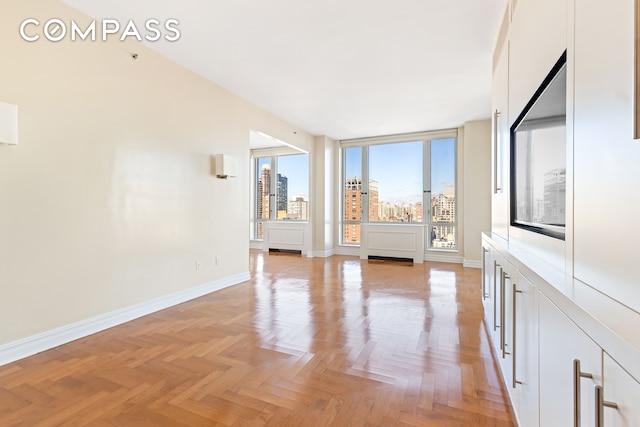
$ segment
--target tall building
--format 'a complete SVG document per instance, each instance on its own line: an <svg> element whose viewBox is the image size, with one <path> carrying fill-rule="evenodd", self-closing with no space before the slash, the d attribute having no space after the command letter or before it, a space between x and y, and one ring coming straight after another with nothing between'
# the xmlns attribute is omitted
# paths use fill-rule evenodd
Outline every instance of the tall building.
<svg viewBox="0 0 640 427"><path fill-rule="evenodd" d="M265 164L261 166L260 177L258 181L257 201L258 213L258 219L269 219L270 213L270 183L271 169L269 164Z"/></svg>
<svg viewBox="0 0 640 427"><path fill-rule="evenodd" d="M345 178L344 209L344 220L349 221L362 221L362 177ZM379 221L379 203L378 182L374 180L370 179L368 192L369 200L369 208L368 213L370 221ZM360 224L344 224L343 229L343 243L360 243Z"/></svg>
<svg viewBox="0 0 640 427"><path fill-rule="evenodd" d="M287 218L291 220L308 220L308 200L306 200L302 197L296 197L295 200L288 201Z"/></svg>
<svg viewBox="0 0 640 427"><path fill-rule="evenodd" d="M285 175L277 174L277 190L276 192L277 196L277 200L276 202L277 206L277 210L280 217L280 212L284 212L286 214L287 210L288 194L288 179Z"/></svg>
<svg viewBox="0 0 640 427"><path fill-rule="evenodd" d="M380 221L379 210L379 188L378 181L369 178L369 187L368 191L369 201L369 221Z"/></svg>
<svg viewBox="0 0 640 427"><path fill-rule="evenodd" d="M344 220L351 221L362 221L362 181L360 177L345 178L344 213ZM360 224L344 224L343 229L343 243L360 243Z"/></svg>
<svg viewBox="0 0 640 427"><path fill-rule="evenodd" d="M257 219L269 219L270 215L270 177L271 169L269 164L265 164L261 166L260 175L257 186ZM258 221L257 228L257 238L260 239L263 237L263 230L262 223Z"/></svg>
<svg viewBox="0 0 640 427"><path fill-rule="evenodd" d="M441 223L433 226L431 232L431 245L435 248L454 248L456 240L456 227L454 224L456 220L456 207L455 192L445 189L444 193L432 198L431 207L432 223ZM446 223L452 223L448 226Z"/></svg>
<svg viewBox="0 0 640 427"><path fill-rule="evenodd" d="M456 206L455 195L450 195L441 194L437 196L432 198L432 222L455 222Z"/></svg>
<svg viewBox="0 0 640 427"><path fill-rule="evenodd" d="M551 225L565 225L566 201L566 169L555 169L544 174L544 208L543 223Z"/></svg>

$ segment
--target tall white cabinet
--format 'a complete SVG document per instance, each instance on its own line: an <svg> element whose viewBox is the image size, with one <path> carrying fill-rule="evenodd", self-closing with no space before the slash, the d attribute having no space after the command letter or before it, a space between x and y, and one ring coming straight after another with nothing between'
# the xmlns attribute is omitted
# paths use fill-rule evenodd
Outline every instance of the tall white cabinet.
<svg viewBox="0 0 640 427"><path fill-rule="evenodd" d="M483 235L483 272L482 295L486 328L519 426L566 427L640 427L640 283L637 272L640 227L634 226L640 216L640 171L640 141L634 140L635 52L638 0L506 0L494 50L493 67L492 230ZM510 128L563 51L567 59L566 152L566 240L556 239L510 225L510 163L511 159Z"/></svg>

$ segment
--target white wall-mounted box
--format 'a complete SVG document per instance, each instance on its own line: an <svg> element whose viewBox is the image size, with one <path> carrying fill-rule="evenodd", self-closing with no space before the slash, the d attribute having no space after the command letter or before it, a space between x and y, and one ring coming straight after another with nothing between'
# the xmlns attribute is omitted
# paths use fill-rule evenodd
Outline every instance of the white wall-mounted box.
<svg viewBox="0 0 640 427"><path fill-rule="evenodd" d="M9 104L10 103L0 102L0 144L5 144L16 145L18 142L18 109L17 105Z"/></svg>
<svg viewBox="0 0 640 427"><path fill-rule="evenodd" d="M224 178L235 177L237 176L238 164L237 158L231 156L226 154L216 154L215 157L215 173L218 178Z"/></svg>

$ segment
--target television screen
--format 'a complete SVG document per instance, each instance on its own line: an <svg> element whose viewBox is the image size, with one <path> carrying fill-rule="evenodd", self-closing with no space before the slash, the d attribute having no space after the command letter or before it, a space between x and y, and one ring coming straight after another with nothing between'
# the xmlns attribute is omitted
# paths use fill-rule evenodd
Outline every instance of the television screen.
<svg viewBox="0 0 640 427"><path fill-rule="evenodd" d="M511 225L564 240L565 233L566 197L566 54L563 54L516 121L511 130L511 192Z"/></svg>

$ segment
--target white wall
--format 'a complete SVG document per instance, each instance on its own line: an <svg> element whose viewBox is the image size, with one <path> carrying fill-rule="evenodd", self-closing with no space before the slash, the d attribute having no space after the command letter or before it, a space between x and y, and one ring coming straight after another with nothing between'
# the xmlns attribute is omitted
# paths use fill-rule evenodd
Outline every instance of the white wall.
<svg viewBox="0 0 640 427"><path fill-rule="evenodd" d="M464 131L464 142L462 155L464 162L464 176L463 180L464 194L464 222L462 227L464 236L464 265L481 266L481 233L490 230L491 226L491 171L489 166L491 162L491 120L465 122Z"/></svg>
<svg viewBox="0 0 640 427"><path fill-rule="evenodd" d="M246 231L249 220L249 131L254 129L301 146L312 146L314 138L135 43L107 42L24 42L17 33L21 21L28 17L45 21L53 17L85 23L90 19L55 0L4 0L0 17L0 33L3 60L0 69L0 100L19 105L19 146L0 146L0 325L0 345L149 300L248 271L248 241ZM211 169L211 154L225 153L240 159L238 177L227 180L216 179ZM132 50L140 54L134 62L129 54ZM214 257L220 257L220 266L215 266Z"/></svg>
<svg viewBox="0 0 640 427"><path fill-rule="evenodd" d="M313 153L313 167L310 176L313 189L312 208L313 255L323 257L332 255L334 246L334 228L337 227L334 214L334 203L336 198L333 192L336 166L335 160L336 142L325 136L317 136L315 140L315 145Z"/></svg>

